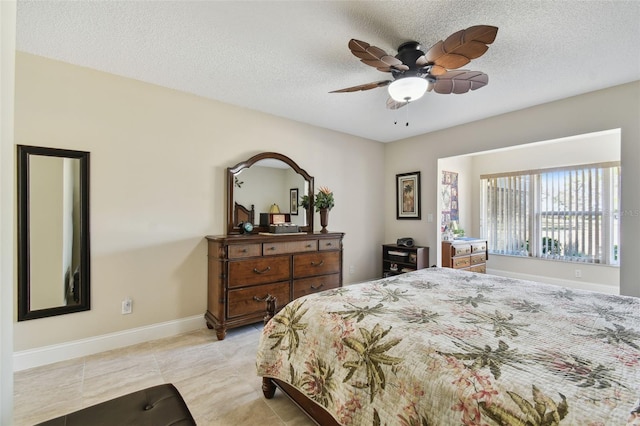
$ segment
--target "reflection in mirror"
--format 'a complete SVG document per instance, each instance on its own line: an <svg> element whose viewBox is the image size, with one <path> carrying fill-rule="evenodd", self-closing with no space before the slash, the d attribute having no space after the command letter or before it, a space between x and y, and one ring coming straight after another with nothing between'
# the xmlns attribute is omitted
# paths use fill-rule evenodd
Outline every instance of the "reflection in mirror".
<svg viewBox="0 0 640 426"><path fill-rule="evenodd" d="M294 201L290 199L291 189L296 189L298 194L307 194L310 186L303 177L299 175L284 162L277 160L261 160L251 167L236 173L234 180L234 201L239 204L248 208L253 205L255 209L254 225L259 225L260 218L259 213L268 213L274 204L278 207L279 213L290 213L290 222L300 226L307 225L306 215L298 210L292 209ZM295 202L299 203L299 196Z"/></svg>
<svg viewBox="0 0 640 426"><path fill-rule="evenodd" d="M266 152L257 155L232 167L227 169L228 211L228 234L240 233L240 223L245 220L240 218L253 217L254 232L263 232L268 231L268 226L260 226L260 214L270 213L275 204L279 213L286 214L287 221L296 224L302 232L308 232L313 230L313 205L308 210L301 207L299 203L304 195L312 196L313 192L313 178L302 169L292 160L284 155L272 152Z"/></svg>
<svg viewBox="0 0 640 426"><path fill-rule="evenodd" d="M89 292L89 199L89 153L85 152L18 145L18 154L18 315L18 321L86 310L90 309Z"/></svg>

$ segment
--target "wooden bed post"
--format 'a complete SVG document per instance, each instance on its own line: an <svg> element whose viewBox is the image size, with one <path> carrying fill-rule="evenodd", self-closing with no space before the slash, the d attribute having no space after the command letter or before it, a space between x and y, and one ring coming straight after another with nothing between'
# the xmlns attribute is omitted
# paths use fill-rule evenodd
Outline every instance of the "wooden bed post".
<svg viewBox="0 0 640 426"><path fill-rule="evenodd" d="M269 321L269 320L275 316L277 305L277 299L276 297L269 294L266 298L265 300L266 304L266 314L264 318L264 324L266 325Z"/></svg>
<svg viewBox="0 0 640 426"><path fill-rule="evenodd" d="M268 295L265 300L266 304L266 314L264 318L264 323L265 325L275 316L277 304L277 297L270 295ZM275 394L276 386L272 379L268 377L262 377L262 389L264 397L268 399L272 399Z"/></svg>
<svg viewBox="0 0 640 426"><path fill-rule="evenodd" d="M263 394L266 399L271 399L275 396L276 386L272 379L268 377L263 377L262 380L262 388Z"/></svg>

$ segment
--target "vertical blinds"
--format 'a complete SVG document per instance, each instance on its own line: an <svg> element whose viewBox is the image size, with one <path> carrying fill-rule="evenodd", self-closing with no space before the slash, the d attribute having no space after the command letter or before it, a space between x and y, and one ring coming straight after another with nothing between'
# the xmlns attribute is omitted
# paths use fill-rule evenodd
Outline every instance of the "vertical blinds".
<svg viewBox="0 0 640 426"><path fill-rule="evenodd" d="M487 209L486 215L488 219L485 227L489 244L489 250L495 253L518 255L528 255L529 228L531 219L529 210L530 176L526 175L517 175L515 176L493 177L484 179L486 191L485 202Z"/></svg>
<svg viewBox="0 0 640 426"><path fill-rule="evenodd" d="M490 250L494 253L596 263L617 263L618 223L617 219L619 198L620 162L612 162L550 169L524 171L481 176L484 191L485 217L485 231L489 240Z"/></svg>

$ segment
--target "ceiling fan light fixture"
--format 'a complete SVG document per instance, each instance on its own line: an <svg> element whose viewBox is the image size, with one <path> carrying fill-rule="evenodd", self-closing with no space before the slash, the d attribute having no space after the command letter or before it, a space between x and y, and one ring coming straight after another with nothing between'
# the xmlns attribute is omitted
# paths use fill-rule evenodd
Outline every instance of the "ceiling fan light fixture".
<svg viewBox="0 0 640 426"><path fill-rule="evenodd" d="M398 102L412 102L420 98L425 94L428 87L428 82L426 79L419 77L405 77L393 81L388 87L388 92L391 98Z"/></svg>

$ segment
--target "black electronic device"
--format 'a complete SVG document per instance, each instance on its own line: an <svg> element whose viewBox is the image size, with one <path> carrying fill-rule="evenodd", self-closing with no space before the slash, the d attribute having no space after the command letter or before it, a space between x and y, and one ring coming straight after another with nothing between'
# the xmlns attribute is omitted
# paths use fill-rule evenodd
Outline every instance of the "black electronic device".
<svg viewBox="0 0 640 426"><path fill-rule="evenodd" d="M404 238L399 238L397 241L397 245L399 246L408 247L412 247L414 246L414 242L413 238L409 237L402 237Z"/></svg>

